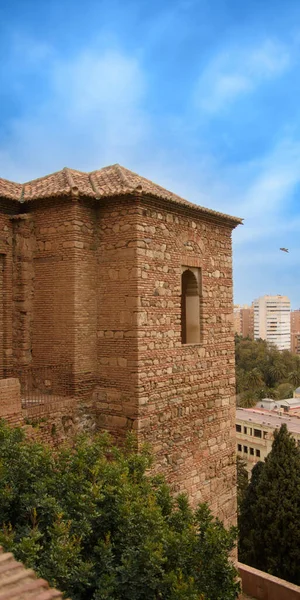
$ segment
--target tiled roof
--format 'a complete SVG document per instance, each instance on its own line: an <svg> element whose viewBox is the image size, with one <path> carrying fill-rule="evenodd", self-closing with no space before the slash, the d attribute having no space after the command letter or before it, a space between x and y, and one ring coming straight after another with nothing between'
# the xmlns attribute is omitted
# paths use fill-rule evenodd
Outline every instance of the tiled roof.
<svg viewBox="0 0 300 600"><path fill-rule="evenodd" d="M56 600L64 598L62 593L49 587L47 581L37 578L33 570L25 568L23 564L15 560L13 554L9 553L4 553L0 546L0 600Z"/></svg>
<svg viewBox="0 0 300 600"><path fill-rule="evenodd" d="M26 183L22 185L0 179L0 196L25 202L37 199L67 196L75 196L92 198L96 199L113 197L119 195L142 194L169 201L173 203L195 209L205 214L224 219L229 220L236 225L242 223L241 219L196 205L182 198L151 181L117 164L88 173L65 168L60 171Z"/></svg>
<svg viewBox="0 0 300 600"><path fill-rule="evenodd" d="M5 179L0 178L0 197L1 197L14 200L19 200L21 196L23 186L20 184L9 181Z"/></svg>

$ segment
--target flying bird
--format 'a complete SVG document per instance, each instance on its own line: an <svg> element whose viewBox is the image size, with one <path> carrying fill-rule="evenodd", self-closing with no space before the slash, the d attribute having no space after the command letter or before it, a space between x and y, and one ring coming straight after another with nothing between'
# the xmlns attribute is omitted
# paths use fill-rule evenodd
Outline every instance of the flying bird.
<svg viewBox="0 0 300 600"><path fill-rule="evenodd" d="M289 253L289 250L286 248L282 248L284 247L280 248L280 250L284 252Z"/></svg>

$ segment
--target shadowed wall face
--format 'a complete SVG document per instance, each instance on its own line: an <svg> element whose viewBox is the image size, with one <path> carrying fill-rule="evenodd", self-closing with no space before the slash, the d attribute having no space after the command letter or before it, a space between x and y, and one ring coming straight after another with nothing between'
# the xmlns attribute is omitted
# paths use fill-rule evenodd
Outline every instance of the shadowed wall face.
<svg viewBox="0 0 300 600"><path fill-rule="evenodd" d="M4 359L4 256L0 254L0 377L4 376L3 375Z"/></svg>

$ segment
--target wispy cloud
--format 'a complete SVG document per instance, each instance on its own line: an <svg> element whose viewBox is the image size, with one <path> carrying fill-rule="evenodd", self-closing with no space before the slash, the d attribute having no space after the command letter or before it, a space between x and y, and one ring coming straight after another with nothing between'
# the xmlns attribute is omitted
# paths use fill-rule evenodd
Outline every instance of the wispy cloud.
<svg viewBox="0 0 300 600"><path fill-rule="evenodd" d="M195 93L195 105L200 109L212 114L225 110L240 97L255 90L259 86L263 85L267 81L279 76L290 67L291 57L288 49L280 43L271 40L267 40L257 46L248 47L236 46L224 50L207 64L197 83Z"/></svg>
<svg viewBox="0 0 300 600"><path fill-rule="evenodd" d="M109 49L101 51L91 47L67 60L58 60L54 53L49 53L47 67L47 97L35 107L33 97L20 118L13 118L8 125L8 139L0 147L1 165L7 176L13 179L28 178L49 171L49 163L52 170L67 164L81 168L94 168L108 162L124 161L147 136L148 127L146 114L143 109L143 99L146 89L146 84L143 70L137 59L119 50Z"/></svg>

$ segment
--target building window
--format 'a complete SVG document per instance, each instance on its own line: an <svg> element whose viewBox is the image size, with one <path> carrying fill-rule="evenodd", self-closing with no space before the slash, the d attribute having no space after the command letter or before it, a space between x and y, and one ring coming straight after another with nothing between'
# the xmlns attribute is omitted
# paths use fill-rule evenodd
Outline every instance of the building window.
<svg viewBox="0 0 300 600"><path fill-rule="evenodd" d="M256 457L260 457L260 450L258 449L256 449Z"/></svg>
<svg viewBox="0 0 300 600"><path fill-rule="evenodd" d="M201 311L201 270L193 268L183 268L181 279L181 338L182 344L196 343L200 343L201 339L200 319Z"/></svg>
<svg viewBox="0 0 300 600"><path fill-rule="evenodd" d="M260 437L262 437L262 433L261 430L255 429L254 430L254 437L262 438Z"/></svg>
<svg viewBox="0 0 300 600"><path fill-rule="evenodd" d="M244 434L247 434L247 427L244 426Z"/></svg>
<svg viewBox="0 0 300 600"><path fill-rule="evenodd" d="M237 446L238 451L241 452L242 450L242 446L243 445L239 444Z"/></svg>
<svg viewBox="0 0 300 600"><path fill-rule="evenodd" d="M251 446L250 449L250 455L254 456L254 450Z"/></svg>
<svg viewBox="0 0 300 600"><path fill-rule="evenodd" d="M248 447L246 446L243 447L244 453L248 453Z"/></svg>
<svg viewBox="0 0 300 600"><path fill-rule="evenodd" d="M263 439L266 439L267 437L267 432L265 431L263 431Z"/></svg>
<svg viewBox="0 0 300 600"><path fill-rule="evenodd" d="M237 432L241 432L241 425L240 424L236 424L236 430Z"/></svg>

